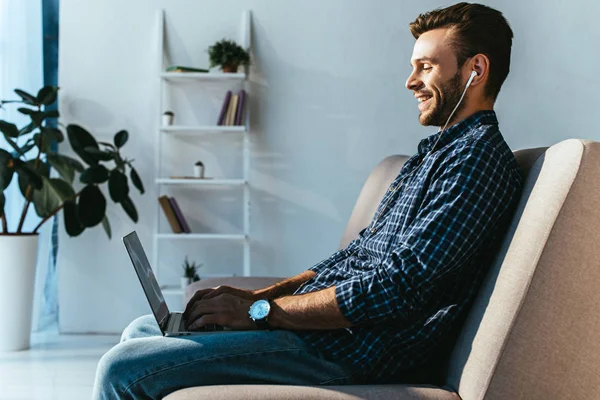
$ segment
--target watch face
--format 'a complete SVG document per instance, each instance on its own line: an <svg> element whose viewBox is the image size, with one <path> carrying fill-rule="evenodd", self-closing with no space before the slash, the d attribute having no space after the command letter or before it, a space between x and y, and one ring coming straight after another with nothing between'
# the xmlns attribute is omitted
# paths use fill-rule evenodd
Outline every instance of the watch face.
<svg viewBox="0 0 600 400"><path fill-rule="evenodd" d="M268 301L264 300L259 300L252 305L250 312L251 315L254 320L258 320L266 318L269 313L270 309L270 305Z"/></svg>

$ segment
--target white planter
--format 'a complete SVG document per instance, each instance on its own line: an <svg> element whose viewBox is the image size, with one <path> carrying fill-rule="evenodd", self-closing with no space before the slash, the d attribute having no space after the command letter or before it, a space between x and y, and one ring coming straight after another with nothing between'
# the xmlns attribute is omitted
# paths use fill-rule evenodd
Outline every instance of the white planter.
<svg viewBox="0 0 600 400"><path fill-rule="evenodd" d="M182 276L180 281L181 283L181 288L185 290L185 289L188 285L192 283L193 279L191 278L183 277Z"/></svg>
<svg viewBox="0 0 600 400"><path fill-rule="evenodd" d="M33 235L0 235L0 310L2 310L3 326L0 330L0 352L4 352L28 349L30 345L30 339L36 264L38 247L38 234Z"/></svg>

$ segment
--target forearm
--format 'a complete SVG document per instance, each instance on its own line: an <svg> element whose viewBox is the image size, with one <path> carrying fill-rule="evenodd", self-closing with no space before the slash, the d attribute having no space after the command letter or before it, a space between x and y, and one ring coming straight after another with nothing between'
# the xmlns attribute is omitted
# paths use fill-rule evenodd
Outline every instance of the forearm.
<svg viewBox="0 0 600 400"><path fill-rule="evenodd" d="M335 286L323 290L299 295L282 297L276 299L271 302L272 306L268 321L272 328L298 330L327 330L347 328L352 326L345 318L338 307L335 290Z"/></svg>
<svg viewBox="0 0 600 400"><path fill-rule="evenodd" d="M269 287L263 289L257 290L253 293L262 298L269 299L275 299L280 297L292 295L301 285L316 275L316 273L312 271L305 271L300 274L285 280Z"/></svg>

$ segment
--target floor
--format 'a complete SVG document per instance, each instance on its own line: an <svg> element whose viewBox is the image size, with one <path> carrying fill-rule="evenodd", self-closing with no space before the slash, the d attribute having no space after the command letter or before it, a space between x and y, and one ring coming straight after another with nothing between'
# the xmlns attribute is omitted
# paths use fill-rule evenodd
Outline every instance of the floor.
<svg viewBox="0 0 600 400"><path fill-rule="evenodd" d="M90 399L95 376L96 366L102 355L119 341L119 335L69 335L54 333L48 334L33 334L30 350L5 353L0 353L0 400L69 400L74 399L81 400Z"/></svg>

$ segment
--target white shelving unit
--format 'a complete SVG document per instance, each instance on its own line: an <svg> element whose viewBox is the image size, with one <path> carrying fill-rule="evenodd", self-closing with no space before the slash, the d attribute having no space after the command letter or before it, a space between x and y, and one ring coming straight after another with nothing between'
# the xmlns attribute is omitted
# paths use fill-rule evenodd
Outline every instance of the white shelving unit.
<svg viewBox="0 0 600 400"><path fill-rule="evenodd" d="M162 126L162 114L165 110L164 105L171 84L183 85L187 83L202 84L206 82L213 87L221 82L225 84L239 83L248 92L246 85L247 75L243 73L222 73L218 72L200 73L182 73L164 72L167 66L165 62L165 21L164 10L159 10L157 16L158 33L157 37L158 57L159 110L158 115L156 166L157 176L155 180L158 195L164 194L170 185L186 185L201 190L211 190L235 187L242 187L243 197L240 203L243 208L243 233L182 233L178 234L161 232L159 223L162 211L158 203L156 209L154 242L153 251L153 264L154 272L165 295L183 295L183 290L178 287L165 285L161 282L160 265L160 244L165 241L231 241L233 246L243 244L243 276L251 276L249 231L250 231L249 161L250 154L249 147L250 143L248 128L250 119L249 106L249 96L246 96L245 113L245 124L241 126L191 125L180 125ZM162 140L176 140L180 136L185 136L189 141L211 136L234 137L242 137L243 177L239 179L177 179L161 176L163 157ZM250 10L242 13L239 44L247 50L250 51ZM231 275L212 275L204 275L206 277L231 276Z"/></svg>

